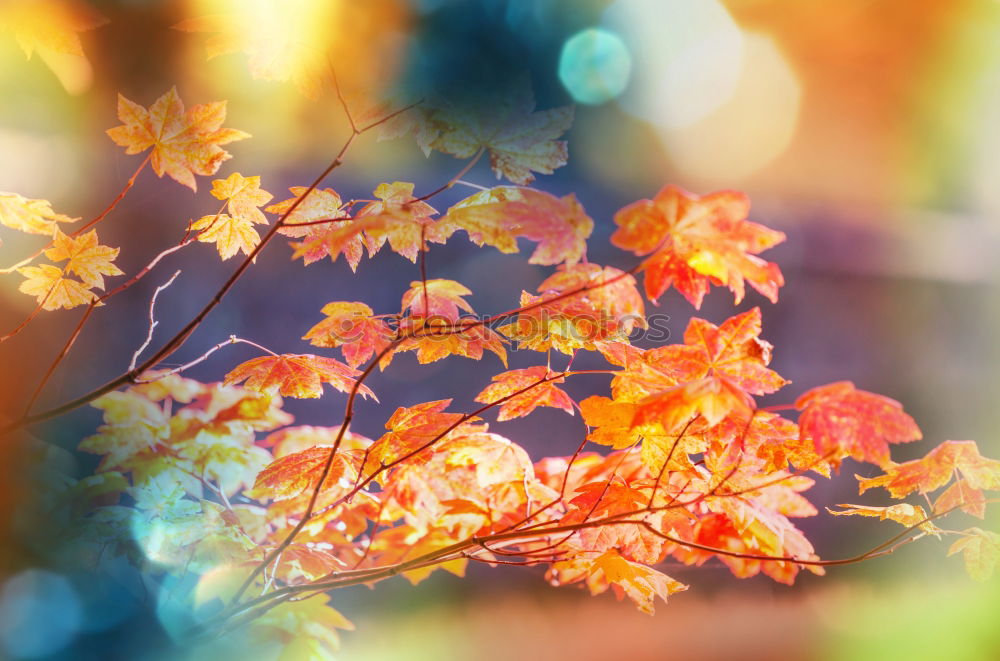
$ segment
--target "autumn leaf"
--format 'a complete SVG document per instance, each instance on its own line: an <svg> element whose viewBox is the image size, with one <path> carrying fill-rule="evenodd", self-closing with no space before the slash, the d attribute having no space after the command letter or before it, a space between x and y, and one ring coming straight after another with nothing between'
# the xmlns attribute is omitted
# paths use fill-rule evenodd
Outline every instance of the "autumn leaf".
<svg viewBox="0 0 1000 661"><path fill-rule="evenodd" d="M322 356L285 354L259 357L240 364L226 375L224 381L226 385L238 384L246 380L245 387L254 391L274 393L295 398L319 398L322 394L322 383L328 383L341 392L349 392L355 384L355 379L360 372L334 359ZM358 391L361 395L374 397L374 393L366 386L362 385Z"/></svg>
<svg viewBox="0 0 1000 661"><path fill-rule="evenodd" d="M698 318L692 318L684 337L685 343L645 350L609 345L603 347L610 360L626 368L614 375L612 387L615 402L632 404L633 416L627 438L637 438L644 435L677 437L697 416L711 428L732 414L748 421L755 407L751 394L772 393L787 382L765 366L770 362L771 345L758 338L761 330L759 309L755 308L717 326ZM607 354L607 351L618 351L622 356ZM619 416L626 409L617 406ZM609 414L608 405L600 405Z"/></svg>
<svg viewBox="0 0 1000 661"><path fill-rule="evenodd" d="M559 265L556 271L542 282L537 289L541 294L552 293L565 296L562 303L553 301L546 306L550 310L564 309L572 315L582 308L588 308L593 314L596 328L608 328L602 336L595 338L603 340L631 333L636 328L647 328L643 299L636 288L636 282L633 276L617 268L589 263Z"/></svg>
<svg viewBox="0 0 1000 661"><path fill-rule="evenodd" d="M266 211L284 216L300 198L308 192L308 196L284 219L278 232L286 236L302 238L302 242L292 242L294 250L293 258L301 257L307 265L328 256L334 262L341 253L355 272L364 252L365 247L363 234L364 222L348 219L341 197L331 189L315 189L309 192L309 187L290 187L293 197L267 207ZM295 226L304 223L303 227Z"/></svg>
<svg viewBox="0 0 1000 661"><path fill-rule="evenodd" d="M916 491L926 494L945 486L954 478L954 482L934 500L934 512L941 513L957 508L980 518L984 518L986 501L983 490L1000 490L1000 461L982 457L974 441L946 441L930 451L922 458L884 467L885 474L871 478L858 477L860 494L869 488L883 487L895 498L902 498Z"/></svg>
<svg viewBox="0 0 1000 661"><path fill-rule="evenodd" d="M308 187L300 186L294 186L289 189L293 197L267 207L266 211L276 214L283 215L304 195L309 191L309 195L285 218L279 231L286 236L298 237L305 236L322 229L323 225L312 225L296 229L295 224L306 223L321 220L333 220L345 217L344 204L340 196L333 189L327 188L322 189L316 188L310 192Z"/></svg>
<svg viewBox="0 0 1000 661"><path fill-rule="evenodd" d="M691 318L684 335L684 343L649 350L646 355L651 362L666 365L680 382L691 381L713 375L724 375L748 394L762 395L774 392L789 382L767 367L771 359L772 344L758 338L761 332L761 312L756 307L746 312L727 319L720 327L699 318Z"/></svg>
<svg viewBox="0 0 1000 661"><path fill-rule="evenodd" d="M629 334L636 328L645 328L644 307L632 276L612 267L603 267L593 264L560 265L557 271L539 285L540 297L523 291L520 302L522 309L511 323L502 326L498 329L509 337L518 341L519 347L541 351L553 349L572 355L578 349L592 350L609 341L628 341Z"/></svg>
<svg viewBox="0 0 1000 661"><path fill-rule="evenodd" d="M64 270L46 263L39 266L28 266L17 269L27 279L19 286L19 291L35 297L44 310L53 310L61 308L69 309L90 303L98 297L78 280L64 277Z"/></svg>
<svg viewBox="0 0 1000 661"><path fill-rule="evenodd" d="M376 317L370 307L360 302L330 302L321 309L326 318L314 326L302 337L315 346L324 347L341 347L345 360L351 367L356 368L374 355L381 353L389 344L395 333L382 317ZM391 355L382 360L387 363Z"/></svg>
<svg viewBox="0 0 1000 661"><path fill-rule="evenodd" d="M480 360L485 349L495 353L506 366L507 358L503 338L485 324L477 323L473 317L462 319L460 310L471 313L475 310L463 299L472 292L456 281L444 279L432 279L425 282L414 280L402 298L402 311L411 313L400 321L399 331L403 339L396 348L396 352L417 351L418 362L424 364L436 361L451 355L458 355Z"/></svg>
<svg viewBox="0 0 1000 661"><path fill-rule="evenodd" d="M70 223L80 219L56 213L52 210L50 201L36 199L30 199L14 193L0 193L0 224L22 232L51 236L59 223Z"/></svg>
<svg viewBox="0 0 1000 661"><path fill-rule="evenodd" d="M400 324L401 333L410 334L397 345L396 352L416 351L419 364L427 364L454 355L480 360L487 350L498 356L506 367L507 356L503 338L487 326L482 324L475 324L458 330L450 323L432 319L426 325L419 317L415 322L408 318Z"/></svg>
<svg viewBox="0 0 1000 661"><path fill-rule="evenodd" d="M958 478L933 501L933 512L938 513L946 513L956 508L981 519L985 518L987 500L983 490L973 487L965 478Z"/></svg>
<svg viewBox="0 0 1000 661"><path fill-rule="evenodd" d="M304 494L311 494L317 486L322 471L330 458L332 446L318 445L307 449L280 457L264 468L258 475L250 495L256 499L266 498L276 500L284 500ZM348 492L352 489L358 476L360 459L344 450L339 451L333 458L330 469L325 478L322 489L327 496L335 499Z"/></svg>
<svg viewBox="0 0 1000 661"><path fill-rule="evenodd" d="M227 202L227 210L233 216L247 220L252 224L268 224L267 219L259 208L274 198L272 194L260 188L260 176L243 177L240 173L232 173L228 178L214 180L211 194L218 199Z"/></svg>
<svg viewBox="0 0 1000 661"><path fill-rule="evenodd" d="M218 253L223 260L227 260L241 251L247 255L251 254L260 241L260 236L250 223L244 219L231 216L227 214L206 215L191 223L190 229L198 232L197 237L199 242L210 243L215 243Z"/></svg>
<svg viewBox="0 0 1000 661"><path fill-rule="evenodd" d="M369 453L369 462L365 468L365 472L376 469L382 464L387 464L429 443L449 430L458 426L463 418L462 414L443 412L453 400L447 399L422 403L409 407L398 407L385 425L388 432L375 441Z"/></svg>
<svg viewBox="0 0 1000 661"><path fill-rule="evenodd" d="M812 389L797 399L795 406L802 411L798 421L802 435L813 440L818 454L825 456L832 453L832 461L839 463L839 459L848 456L860 461L875 463L884 469L891 465L889 444L908 442L920 439L922 435L914 420L904 412L900 403L887 397L856 389L851 382L843 381Z"/></svg>
<svg viewBox="0 0 1000 661"><path fill-rule="evenodd" d="M45 251L46 257L53 261L68 260L63 268L66 274L77 275L87 287L105 288L103 276L123 275L122 271L112 263L119 253L119 249L99 244L96 230L92 230L76 238L67 235L56 229L53 240L53 246Z"/></svg>
<svg viewBox="0 0 1000 661"><path fill-rule="evenodd" d="M579 402L582 417L587 425L591 429L587 436L590 441L617 449L627 448L639 442L644 437L641 432L632 429L632 421L635 415L636 404L631 402L619 402L603 396L592 395Z"/></svg>
<svg viewBox="0 0 1000 661"><path fill-rule="evenodd" d="M778 289L785 283L777 264L764 261L757 254L783 241L785 234L746 220L750 202L743 193L724 191L700 197L668 184L651 200L641 200L620 210L613 219L619 227L611 237L612 244L641 256L651 255L644 264L646 295L654 302L672 285L698 309L711 284L726 286L733 292L737 304L743 299L745 281L773 302L777 301Z"/></svg>
<svg viewBox="0 0 1000 661"><path fill-rule="evenodd" d="M273 196L260 188L260 176L243 177L240 173L234 173L225 179L218 179L213 181L212 195L220 200L226 201L226 213L204 216L191 225L191 230L199 230L198 241L215 244L222 260L227 260L241 250L246 256L251 254L261 240L253 225L258 224L266 225L268 221L259 207L270 201Z"/></svg>
<svg viewBox="0 0 1000 661"><path fill-rule="evenodd" d="M680 433L696 416L700 416L709 426L717 425L728 416L733 415L746 419L752 414L755 407L752 398L728 377L713 376L684 383L673 388L649 395L637 404L632 426L646 434L675 435Z"/></svg>
<svg viewBox="0 0 1000 661"><path fill-rule="evenodd" d="M962 551L967 572L973 579L984 582L991 578L1000 559L1000 534L974 527L963 531L964 536L953 543L948 552L949 556Z"/></svg>
<svg viewBox="0 0 1000 661"><path fill-rule="evenodd" d="M556 139L568 130L573 120L573 107L569 106L534 112L535 103L529 81L525 76L506 88L495 89L486 97L470 99L464 104L426 104L413 127L423 139L421 146L427 155L432 148L464 159L472 158L481 148L489 153L491 166L497 178L504 177L517 185L525 185L534 180L533 172L549 174L567 162L567 143Z"/></svg>
<svg viewBox="0 0 1000 661"><path fill-rule="evenodd" d="M829 478L830 472L828 464L816 453L815 446L811 439L803 438L796 423L768 411L757 410L748 427L740 421L733 422L744 427L743 441L746 448L753 451L764 463L761 469L766 473L795 469L802 470L808 469Z"/></svg>
<svg viewBox="0 0 1000 661"><path fill-rule="evenodd" d="M430 279L425 282L421 281L412 281L408 290L402 296L402 311L409 311L412 316L438 318L453 322L457 321L460 316L460 309L470 313L474 312L473 308L462 298L473 293L461 283L452 280L442 279Z"/></svg>
<svg viewBox="0 0 1000 661"><path fill-rule="evenodd" d="M652 615L654 611L654 600L657 596L665 602L670 595L688 588L655 569L625 559L616 551L612 549L593 559L573 559L554 563L546 577L556 584L564 584L584 580L592 594L599 594L612 587L619 599L626 595L642 612Z"/></svg>
<svg viewBox="0 0 1000 661"><path fill-rule="evenodd" d="M517 238L524 238L538 243L528 263L547 265L564 263L571 265L580 261L586 251L586 242L595 224L572 194L559 198L544 192L528 188L497 187L472 195L451 207L442 221L452 228L465 230L472 242L479 246L490 245L505 253L516 253L518 249Z"/></svg>
<svg viewBox="0 0 1000 661"><path fill-rule="evenodd" d="M212 175L217 172L222 162L232 157L220 145L248 138L249 134L239 130L222 128L226 113L226 101L200 104L186 110L174 87L172 88L146 109L119 94L118 103L118 115L123 125L109 129L107 133L115 143L126 148L126 154L137 154L152 148L151 163L157 176L167 175L196 192L197 186L194 175Z"/></svg>
<svg viewBox="0 0 1000 661"><path fill-rule="evenodd" d="M431 216L438 214L435 209L423 201L416 201L413 195L414 183L395 182L391 184L381 183L374 191L376 200L365 205L357 212L356 217L379 218L381 223L371 225L365 230L366 244L370 255L374 255L387 241L393 251L414 262L422 248L422 241L441 244L446 242L455 229L446 224L434 221Z"/></svg>
<svg viewBox="0 0 1000 661"><path fill-rule="evenodd" d="M856 515L879 518L881 520L892 520L906 527L919 526L921 530L933 534L937 534L941 531L928 519L928 515L922 507L912 505L908 503L899 503L885 507L846 504L840 504L836 507L847 508L842 510L826 509L834 516Z"/></svg>
<svg viewBox="0 0 1000 661"><path fill-rule="evenodd" d="M532 461L526 451L515 443L497 434L477 432L454 437L439 451L445 455L445 464L450 467L466 466L474 469L477 482L481 488L511 482L523 481L528 477L533 477Z"/></svg>
<svg viewBox="0 0 1000 661"><path fill-rule="evenodd" d="M975 441L946 441L930 451L923 458L887 466L884 475L872 478L858 478L860 494L870 488L881 487L887 489L893 498L902 498L915 491L927 493L942 487L950 481L958 470L973 488L982 489L1000 490L1000 460L981 457Z"/></svg>
<svg viewBox="0 0 1000 661"><path fill-rule="evenodd" d="M497 375L492 378L493 383L478 394L474 401L489 404L500 400L522 390L526 391L509 399L499 406L498 420L503 421L526 416L540 406L545 406L562 409L573 416L573 401L567 393L553 384L565 381L562 377L549 379L553 374L545 365L523 369L511 370Z"/></svg>

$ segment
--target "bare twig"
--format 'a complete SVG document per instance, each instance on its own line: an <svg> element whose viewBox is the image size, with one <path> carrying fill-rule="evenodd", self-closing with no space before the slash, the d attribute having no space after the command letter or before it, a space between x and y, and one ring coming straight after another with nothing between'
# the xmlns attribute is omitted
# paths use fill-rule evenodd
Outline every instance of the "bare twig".
<svg viewBox="0 0 1000 661"><path fill-rule="evenodd" d="M130 371L134 369L140 355L151 343L154 331L159 322L155 318L155 306L158 295L172 284L182 271L178 270L166 282L155 289L150 301L148 315L149 322L148 331L145 340L137 349L134 353L130 362L129 367Z"/></svg>

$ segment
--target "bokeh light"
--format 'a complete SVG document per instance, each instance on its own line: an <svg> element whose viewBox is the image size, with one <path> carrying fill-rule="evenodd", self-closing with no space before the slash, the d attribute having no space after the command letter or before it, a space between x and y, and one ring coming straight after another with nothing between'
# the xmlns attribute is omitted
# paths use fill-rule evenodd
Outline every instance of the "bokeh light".
<svg viewBox="0 0 1000 661"><path fill-rule="evenodd" d="M620 101L627 112L662 127L679 128L696 122L726 102L736 90L743 58L743 35L724 6L715 0L618 0L605 11L604 20L609 27L624 36L635 61L632 86Z"/></svg>
<svg viewBox="0 0 1000 661"><path fill-rule="evenodd" d="M558 71L560 80L576 102L594 105L604 103L619 96L627 87L631 66L631 57L623 41L613 32L596 28L590 28L577 33L565 42L561 52Z"/></svg>
<svg viewBox="0 0 1000 661"><path fill-rule="evenodd" d="M81 607L76 594L68 580L61 576L47 571L34 569L24 571L9 578L0 589L0 647L10 659L30 659L48 656L62 649L74 639L80 627L82 619Z"/></svg>
<svg viewBox="0 0 1000 661"><path fill-rule="evenodd" d="M780 155L790 143L795 133L801 94L799 84L789 65L772 40L759 35L746 34L740 77L732 96L722 105L696 122L681 128L657 127L668 157L680 171L707 186L728 186L735 185Z"/></svg>

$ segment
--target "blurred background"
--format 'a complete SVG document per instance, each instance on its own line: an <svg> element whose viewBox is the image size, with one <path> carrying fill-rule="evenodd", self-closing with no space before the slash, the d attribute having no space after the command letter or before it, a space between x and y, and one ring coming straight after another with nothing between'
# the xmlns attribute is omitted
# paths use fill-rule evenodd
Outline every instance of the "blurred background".
<svg viewBox="0 0 1000 661"><path fill-rule="evenodd" d="M227 148L235 155L218 174L262 175L262 187L284 200L289 186L305 186L331 159L349 130L334 93L318 84L328 54L355 109L366 109L383 96L485 91L517 75L529 75L540 109L577 103L567 166L535 183L553 194L575 193L596 223L589 260L628 269L634 258L608 245L615 210L672 182L700 194L731 187L749 193L753 220L786 231L789 240L764 256L781 264L787 283L776 306L752 292L738 310L762 306L765 338L776 346L773 368L794 382L766 403L788 403L809 387L841 379L900 400L923 428L925 442L894 449L898 461L922 455L942 439L976 439L984 454L1000 458L997 253L1000 242L1000 3L995 0L335 0L91 0L0 0L0 190L51 201L56 212L90 219L116 195L142 159L125 155L103 132L116 124L116 93L147 106L174 84L187 104L228 99L227 125L254 135ZM1000 582L973 583L941 542L922 540L885 559L832 570L824 579L805 575L793 589L763 580L737 581L721 565L664 570L692 587L648 618L612 598L545 586L540 569L474 567L467 580L438 574L414 589L401 580L337 594L333 603L359 626L345 635L343 657L353 659L921 659L1000 659ZM22 467L31 435L70 450L100 423L99 411L84 408L6 441L0 504L10 534L0 555L0 657L54 659L142 659L167 643L141 589L127 578L110 582L49 572L15 520L33 496ZM233 332L285 353L307 351L299 337L321 318L319 308L333 300L363 300L380 313L394 312L417 267L386 250L353 273L342 260L303 267L278 240L169 363L190 361ZM47 409L121 373L145 335L149 296L179 268L183 274L157 301L160 342L186 323L235 267L236 260L221 263L211 244L192 244L110 305L97 311L37 406ZM208 178L200 178L197 194L147 171L100 229L102 243L123 247L117 264L132 274L182 235L189 220L215 211ZM371 381L383 404L362 403L356 430L376 437L392 408L450 396L461 411L501 366L452 358L423 367L405 355ZM458 279L475 292L470 301L479 314L509 309L523 288L532 292L549 271L458 238L428 253L429 276ZM384 143L366 135L327 183L345 198L366 198L381 181L415 181L418 193L435 189L463 166L441 153L426 158L409 137ZM48 312L0 348L0 417L15 417L78 320L80 310ZM821 515L800 523L824 558L862 552L895 532L890 525ZM494 426L538 456L572 453L584 426L557 410ZM19 275L0 276L0 333L16 326L36 305L17 290ZM818 506L858 501L854 471L875 475L874 467L846 465L840 477L809 492ZM343 399L330 394L320 401L287 403L300 424L339 424ZM189 372L211 382L254 353L231 346ZM39 248L38 238L0 228L0 268ZM673 290L647 312L666 314L676 340L694 311ZM221 34L174 29L181 21L214 14L236 16L238 31ZM715 289L698 315L717 323L734 313L730 292ZM51 35L59 28L80 31L83 56L53 49ZM604 393L606 378L569 384L573 395ZM67 469L82 477L93 470L93 458L76 454ZM431 201L441 211L470 192L459 187ZM511 352L512 368L540 364L539 354ZM489 186L495 178L482 163L464 179ZM206 60L206 49L222 43L233 51ZM1000 530L996 520L953 524Z"/></svg>

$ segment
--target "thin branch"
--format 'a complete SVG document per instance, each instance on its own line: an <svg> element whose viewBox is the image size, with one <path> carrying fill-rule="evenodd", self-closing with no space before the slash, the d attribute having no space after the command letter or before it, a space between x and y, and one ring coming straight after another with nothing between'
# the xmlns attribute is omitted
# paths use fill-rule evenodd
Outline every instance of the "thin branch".
<svg viewBox="0 0 1000 661"><path fill-rule="evenodd" d="M160 293L171 285L180 274L182 270L177 270L165 283L157 287L152 296L150 301L148 314L149 324L148 331L145 340L137 349L134 353L130 362L129 367L130 371L134 369L140 355L151 343L154 331L158 323L155 318L155 307L157 298Z"/></svg>
<svg viewBox="0 0 1000 661"><path fill-rule="evenodd" d="M47 301L54 289L55 285L53 285L48 291L43 299L37 305L31 313L15 328L6 334L0 337L0 343L4 342L20 333L23 329L27 327L34 318L43 310L45 302Z"/></svg>
<svg viewBox="0 0 1000 661"><path fill-rule="evenodd" d="M343 158L357 136L353 132L345 142L336 156L326 168L319 174L302 195L297 198L269 230L255 247L195 317L142 364L95 389L63 404L37 414L24 417L0 428L0 436L6 433L65 413L86 404L104 394L136 380L139 375L155 366L179 348L227 294L283 225L284 221L296 210L331 172L343 163Z"/></svg>
<svg viewBox="0 0 1000 661"><path fill-rule="evenodd" d="M68 353L78 337L88 319L99 301L94 299L87 307L84 313L60 352L48 368L40 381L34 390L24 409L23 416L27 417L30 413L31 409L59 365Z"/></svg>
<svg viewBox="0 0 1000 661"><path fill-rule="evenodd" d="M431 192L409 201L407 204L412 204L429 199L451 188L469 172L475 166L485 153L485 147L481 147L465 166L455 175L444 184Z"/></svg>

